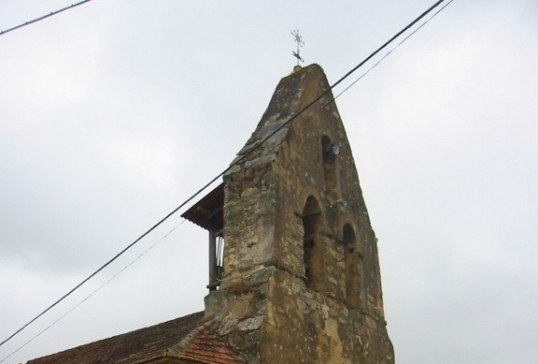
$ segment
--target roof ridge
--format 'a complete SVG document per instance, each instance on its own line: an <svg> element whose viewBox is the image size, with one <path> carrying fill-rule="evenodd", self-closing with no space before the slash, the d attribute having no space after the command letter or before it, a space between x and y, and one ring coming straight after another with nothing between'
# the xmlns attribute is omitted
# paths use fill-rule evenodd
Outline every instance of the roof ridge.
<svg viewBox="0 0 538 364"><path fill-rule="evenodd" d="M171 347L164 350L163 352L163 356L168 357L172 356L175 357L182 351L188 348L192 342L196 340L213 322L213 319L207 321L196 327L192 330L182 339L175 345Z"/></svg>

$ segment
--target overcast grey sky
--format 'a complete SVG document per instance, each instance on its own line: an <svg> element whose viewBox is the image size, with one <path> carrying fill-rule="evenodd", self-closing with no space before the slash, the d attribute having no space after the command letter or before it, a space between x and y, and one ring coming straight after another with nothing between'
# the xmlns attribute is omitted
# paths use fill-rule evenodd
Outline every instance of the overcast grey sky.
<svg viewBox="0 0 538 364"><path fill-rule="evenodd" d="M4 339L140 235L227 166L254 130L280 78L289 74L294 64L292 29L300 29L306 43L301 52L307 63L319 63L333 83L435 1L431 0L305 1L186 1L97 0L0 37L0 339ZM456 0L337 101L355 157L372 224L378 236L386 315L398 364L535 364L538 360L538 242L538 124L538 4L533 0L496 1ZM15 363L201 310L207 277L206 232L186 222L117 278L5 363ZM177 215L74 295L0 349L0 360L56 320L182 221ZM0 31L71 4L63 0L3 0L0 6Z"/></svg>

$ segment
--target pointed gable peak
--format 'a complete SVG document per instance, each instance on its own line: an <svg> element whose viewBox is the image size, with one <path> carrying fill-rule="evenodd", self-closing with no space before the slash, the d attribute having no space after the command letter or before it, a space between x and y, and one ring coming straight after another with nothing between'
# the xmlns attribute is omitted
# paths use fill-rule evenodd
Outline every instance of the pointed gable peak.
<svg viewBox="0 0 538 364"><path fill-rule="evenodd" d="M255 130L243 148L238 152L238 156L232 163L233 167L227 174L236 173L243 168L248 168L263 163L274 161L281 144L288 136L290 128L296 123L323 108L339 117L331 91L326 92L330 87L323 69L318 64L313 64L306 67L296 67L293 73L281 79L274 92L270 102ZM313 103L323 93L323 97Z"/></svg>

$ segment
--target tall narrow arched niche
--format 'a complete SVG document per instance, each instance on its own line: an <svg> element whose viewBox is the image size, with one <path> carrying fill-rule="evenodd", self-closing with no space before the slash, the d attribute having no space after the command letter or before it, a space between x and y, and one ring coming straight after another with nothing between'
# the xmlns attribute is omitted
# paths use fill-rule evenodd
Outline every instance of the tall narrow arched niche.
<svg viewBox="0 0 538 364"><path fill-rule="evenodd" d="M319 203L313 196L309 196L306 202L303 210L302 217L304 233L303 240L303 257L305 273L305 286L316 291L321 291L323 287L323 269L324 265L322 240L319 234L321 230L323 223L322 215Z"/></svg>
<svg viewBox="0 0 538 364"><path fill-rule="evenodd" d="M338 143L334 142L327 136L323 135L321 140L322 154L323 165L324 181L325 190L326 194L335 200L339 199L339 188L337 158L338 153L339 155L340 149Z"/></svg>
<svg viewBox="0 0 538 364"><path fill-rule="evenodd" d="M352 226L348 223L344 225L343 232L344 254L345 276L345 281L346 299L347 303L350 308L356 308L360 306L360 269L358 260L356 235Z"/></svg>

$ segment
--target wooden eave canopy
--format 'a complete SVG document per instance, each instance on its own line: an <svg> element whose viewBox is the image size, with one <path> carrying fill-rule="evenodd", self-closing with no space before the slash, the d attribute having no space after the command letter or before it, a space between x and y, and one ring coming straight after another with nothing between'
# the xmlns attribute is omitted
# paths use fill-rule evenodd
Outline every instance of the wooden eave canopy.
<svg viewBox="0 0 538 364"><path fill-rule="evenodd" d="M215 224L222 225L223 217L224 193L224 184L222 183L210 192L180 216L207 230L215 229Z"/></svg>

